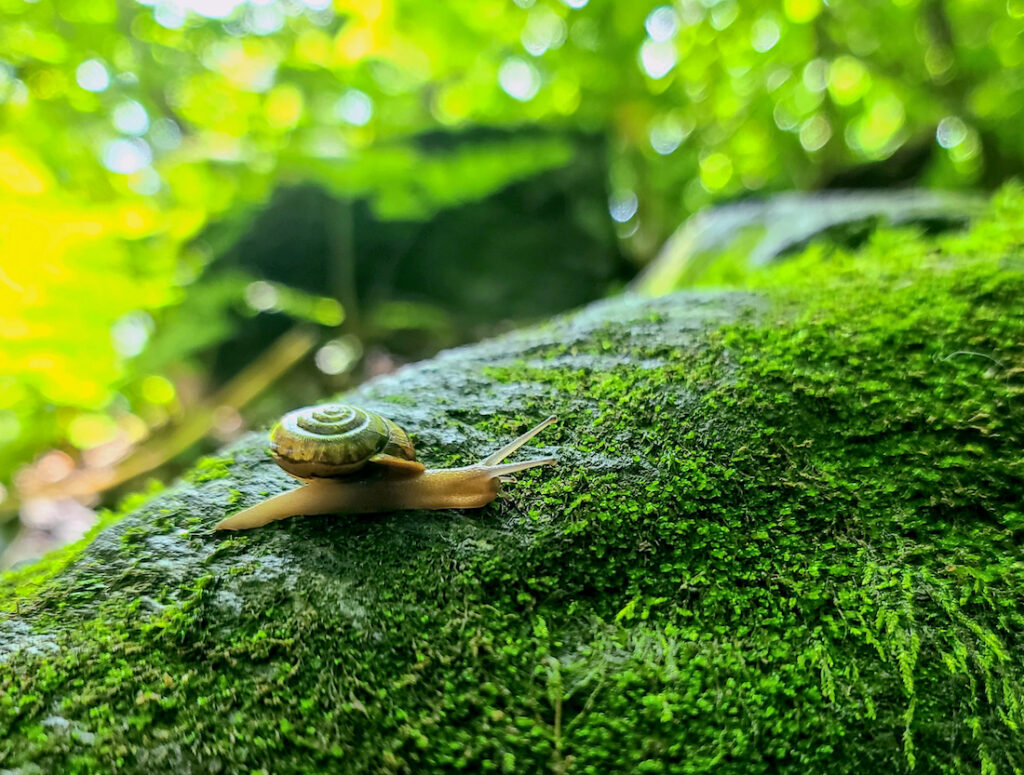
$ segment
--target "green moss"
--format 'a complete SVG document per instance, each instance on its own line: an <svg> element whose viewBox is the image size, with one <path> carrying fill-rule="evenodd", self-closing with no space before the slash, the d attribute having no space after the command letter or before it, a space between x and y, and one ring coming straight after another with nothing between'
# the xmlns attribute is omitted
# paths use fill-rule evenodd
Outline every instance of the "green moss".
<svg viewBox="0 0 1024 775"><path fill-rule="evenodd" d="M396 394L390 394L392 395L382 396L381 400L396 406L403 406L414 407L418 405L415 397L406 395Z"/></svg>
<svg viewBox="0 0 1024 775"><path fill-rule="evenodd" d="M69 565L92 541L97 533L109 524L106 519L101 519L83 538L78 541L48 553L42 560L4 572L0 577L0 583L4 593L0 603L0 613L20 612L22 606L31 601L33 595Z"/></svg>
<svg viewBox="0 0 1024 775"><path fill-rule="evenodd" d="M38 561L0 574L0 589L4 593L0 597L0 614L18 611L24 606L32 603L39 591L77 559L81 554L103 530L159 493L164 487L158 480L149 480L142 491L126 496L115 510L99 510L96 524L79 540L48 553L45 557Z"/></svg>
<svg viewBox="0 0 1024 775"><path fill-rule="evenodd" d="M236 463L232 457L207 456L198 460L194 466L185 477L186 481L198 484L228 477L232 466Z"/></svg>
<svg viewBox="0 0 1024 775"><path fill-rule="evenodd" d="M570 345L528 343L502 360L473 366L476 382L456 404L473 431L488 440L510 437L550 412L563 418L536 443L558 447L560 467L524 473L493 506L477 514L421 513L288 522L230 538L177 532L196 512L179 505L166 526L143 518L121 526L123 558L115 563L97 549L98 578L81 564L48 582L68 600L88 591L88 604L49 607L30 623L61 650L23 651L0 666L0 767L35 762L48 772L127 770L323 772L1014 772L1024 766L1024 572L1021 505L1024 366L1024 195L1010 188L970 235L929 239L908 231L882 231L857 255L819 248L763 279L774 306L696 334L679 323L691 296L642 316L659 334L639 338L636 325L597 327ZM414 388L430 406L471 367L450 359L447 370ZM232 484L248 495L267 487L239 464ZM427 450L468 460L482 452L475 447ZM224 503L201 514L212 525ZM256 443L235 456L261 457Z"/></svg>

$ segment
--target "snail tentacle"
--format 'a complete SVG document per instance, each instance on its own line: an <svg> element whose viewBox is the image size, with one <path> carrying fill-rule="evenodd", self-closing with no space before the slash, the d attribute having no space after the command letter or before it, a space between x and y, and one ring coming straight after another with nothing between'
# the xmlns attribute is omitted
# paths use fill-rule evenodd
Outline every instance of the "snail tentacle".
<svg viewBox="0 0 1024 775"><path fill-rule="evenodd" d="M481 465L489 466L499 463L513 453L539 433L546 428L557 421L557 417L552 415L536 426L511 442L490 455L481 461Z"/></svg>

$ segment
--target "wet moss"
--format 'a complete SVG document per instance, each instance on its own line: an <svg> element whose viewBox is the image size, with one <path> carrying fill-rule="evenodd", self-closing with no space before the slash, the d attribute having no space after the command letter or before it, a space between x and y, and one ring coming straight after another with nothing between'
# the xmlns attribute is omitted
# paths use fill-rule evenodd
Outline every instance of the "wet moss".
<svg viewBox="0 0 1024 775"><path fill-rule="evenodd" d="M36 603L36 596L56 577L77 559L90 546L97 535L161 491L164 487L158 480L149 480L142 491L126 496L114 510L100 510L96 524L81 539L51 552L42 560L17 567L0 574L0 614L18 611L25 605L31 606Z"/></svg>
<svg viewBox="0 0 1024 775"><path fill-rule="evenodd" d="M103 532L76 562L43 582L32 611L0 623L0 643L13 645L0 668L0 767L41 766L44 771L309 772L1012 772L1024 767L1024 606L1022 410L1024 363L1024 194L1010 188L994 204L991 216L965 235L928 238L911 231L885 231L855 255L821 246L761 279L760 298L690 294L648 302L626 300L457 353L366 388L356 397L413 429L426 462L474 460L551 412L563 419L534 444L560 455L559 469L527 472L486 510L293 520L229 538L206 532L236 501L287 487L253 436L225 453L239 463L226 478L185 483Z"/></svg>
<svg viewBox="0 0 1024 775"><path fill-rule="evenodd" d="M186 476L186 480L196 484L221 479L228 477L235 462L234 458L228 457L209 456L199 459Z"/></svg>

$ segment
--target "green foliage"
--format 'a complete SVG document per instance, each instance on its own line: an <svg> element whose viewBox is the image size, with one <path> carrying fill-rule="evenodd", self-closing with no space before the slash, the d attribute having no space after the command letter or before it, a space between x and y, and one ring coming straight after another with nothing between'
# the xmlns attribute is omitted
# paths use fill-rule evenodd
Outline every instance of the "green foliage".
<svg viewBox="0 0 1024 775"><path fill-rule="evenodd" d="M553 475L534 471L483 516L417 513L333 520L297 520L221 541L200 529L218 520L224 481L168 494L124 522L121 549L102 541L81 559L104 567L72 569L34 594L29 622L41 646L16 653L0 669L0 762L76 772L173 768L338 772L1015 772L1024 762L1024 565L1020 562L1024 323L1016 308L1024 290L1024 191L1011 187L995 201L992 215L965 235L927 239L906 231L881 232L858 254L809 255L770 274L767 304L720 328L703 331L684 303L713 309L714 300L693 295L631 307L623 322L574 326L574 343L538 345L537 332L519 340L524 359L494 363L452 412L490 437L504 435L553 410L568 420L552 428L563 461ZM259 489L261 451L250 443L237 448L231 486ZM438 383L458 378L475 361L450 356L426 368ZM507 388L521 397L499 413L477 409ZM418 397L442 405L421 382Z"/></svg>

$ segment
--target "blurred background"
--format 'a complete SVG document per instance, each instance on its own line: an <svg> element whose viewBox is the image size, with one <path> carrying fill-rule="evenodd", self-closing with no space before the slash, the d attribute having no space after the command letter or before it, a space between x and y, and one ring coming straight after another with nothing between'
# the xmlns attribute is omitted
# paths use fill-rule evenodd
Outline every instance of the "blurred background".
<svg viewBox="0 0 1024 775"><path fill-rule="evenodd" d="M651 263L688 216L707 207L792 190L916 188L983 192L1020 173L1024 162L1024 0L195 0L0 0L0 568L82 535L100 508L179 473L189 460L284 412L433 353L621 291ZM659 284L664 290L697 281L690 273ZM952 199L945 209L969 208L967 199Z"/></svg>

